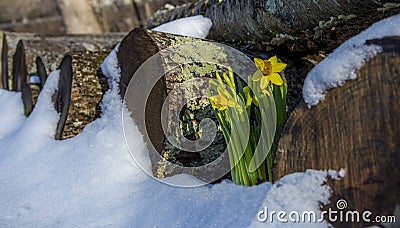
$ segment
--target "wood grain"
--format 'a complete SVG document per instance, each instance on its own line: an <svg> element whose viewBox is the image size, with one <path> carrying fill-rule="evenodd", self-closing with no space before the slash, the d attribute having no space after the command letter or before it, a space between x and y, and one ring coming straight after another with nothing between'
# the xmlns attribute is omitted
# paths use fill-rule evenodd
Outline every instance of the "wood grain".
<svg viewBox="0 0 400 228"><path fill-rule="evenodd" d="M400 172L398 165L400 158L400 102L398 98L400 94L400 50L392 48L399 44L392 40L390 44L381 41L385 53L379 54L364 65L357 73L357 79L346 82L343 86L328 91L325 100L309 110L303 102L297 106L289 118L283 130L276 154L276 166L274 170L274 181L288 174L313 169L323 170L332 169L338 170L343 168L347 171L344 179L328 182L334 192L331 198L332 204L327 206L336 210L335 202L339 199L344 199L349 203L349 208L361 211L370 210L376 215L392 215L396 206L400 201L400 197L398 193L400 185Z"/></svg>

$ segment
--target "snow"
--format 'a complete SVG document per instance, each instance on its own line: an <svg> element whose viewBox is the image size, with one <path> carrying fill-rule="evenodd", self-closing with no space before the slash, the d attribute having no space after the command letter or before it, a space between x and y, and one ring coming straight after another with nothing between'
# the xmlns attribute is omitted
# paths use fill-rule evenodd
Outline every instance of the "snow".
<svg viewBox="0 0 400 228"><path fill-rule="evenodd" d="M203 39L207 37L212 24L211 20L201 15L196 15L198 16L194 16L180 19L164 24L152 29L152 30L161 32L174 34L176 35L187 36L197 38L201 38Z"/></svg>
<svg viewBox="0 0 400 228"><path fill-rule="evenodd" d="M343 169L338 170L340 171L332 170L328 170L328 174L331 178L336 180L339 179L343 178L344 177L346 172L345 169L341 168Z"/></svg>
<svg viewBox="0 0 400 228"><path fill-rule="evenodd" d="M29 78L29 83L38 84L40 84L40 80L39 76L35 75L31 75Z"/></svg>
<svg viewBox="0 0 400 228"><path fill-rule="evenodd" d="M286 176L274 184L265 183L252 187L238 186L229 181L195 188L181 188L165 184L145 174L143 170L137 166L129 153L134 153L134 157L150 168L150 162L147 149L138 128L131 118L119 95L118 83L120 76L120 70L116 56L119 45L109 55L101 66L103 72L109 80L110 88L105 94L101 105L102 109L102 116L86 126L82 132L73 138L58 141L53 138L59 115L54 109L51 98L58 85L59 71L53 71L49 76L33 111L29 117L24 117L20 93L11 92L0 90L0 227L18 227L23 226L46 227L186 227L256 227L263 226L327 227L326 222L312 224L268 222L263 223L257 220L257 214L267 206L269 210L299 211L312 210L319 214L321 204L328 203L330 188L324 184L328 175L339 176L335 171L319 171L311 170ZM190 184L201 181L188 175L169 177L169 183ZM136 148L130 152L125 141L123 127L130 129L130 148Z"/></svg>
<svg viewBox="0 0 400 228"><path fill-rule="evenodd" d="M6 135L13 131L17 128L21 126L24 120L25 120L24 109L21 97L21 93L13 92L12 91L0 90L0 134L0 140ZM1 108L2 107L7 107L5 108Z"/></svg>
<svg viewBox="0 0 400 228"><path fill-rule="evenodd" d="M273 185L267 194L262 204L265 207L260 209L261 210L267 207L269 211L273 211L277 212L282 211L288 213L293 211L301 213L305 211L315 211L317 216L320 212L320 203L326 204L329 203L328 199L330 195L330 189L326 186L321 186L321 188L315 188L320 184L326 182L326 172L313 170L308 170L304 173L296 173L283 177L280 181ZM269 227L283 227L281 226L290 227L327 227L328 223L325 221L318 223L299 223L299 221L293 222L288 218L287 223L279 223L275 217L274 220L268 220L263 223L255 219L252 222L249 227L265 227L266 225ZM318 219L322 217L319 215Z"/></svg>
<svg viewBox="0 0 400 228"><path fill-rule="evenodd" d="M366 30L345 42L341 45L332 53L309 72L303 86L303 97L309 108L317 104L324 99L327 90L340 86L346 81L357 78L356 71L367 61L373 58L377 54L382 51L381 47L374 45L365 45L365 41L375 39L382 38L388 36L400 36L400 14L379 21Z"/></svg>

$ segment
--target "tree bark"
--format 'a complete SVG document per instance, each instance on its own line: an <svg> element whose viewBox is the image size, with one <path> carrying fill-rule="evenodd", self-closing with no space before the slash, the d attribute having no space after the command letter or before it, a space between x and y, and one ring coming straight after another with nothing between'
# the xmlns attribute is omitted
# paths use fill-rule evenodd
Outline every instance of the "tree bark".
<svg viewBox="0 0 400 228"><path fill-rule="evenodd" d="M214 144L209 150L198 153L192 153L174 148L167 142L166 137L162 128L161 119L162 107L167 97L173 89L192 78L201 77L213 77L212 73L219 69L215 66L210 67L207 62L186 64L176 68L184 58L190 60L194 51L186 53L175 53L171 52L157 56L156 64L150 66L142 64L152 58L157 53L175 45L196 42L205 42L197 39L156 32L144 29L135 29L126 36L121 43L117 56L121 68L120 91L125 100L128 109L132 112L132 116L143 135L148 147L153 167L153 172L155 176L163 177L180 173L192 174L206 181L216 175L211 169L204 173L199 172L195 167L195 163L202 164L207 156L217 157L224 151L224 146L222 133L217 137L219 141ZM198 103L190 105L186 99L189 95L189 90L178 94L174 94L167 107L167 119L179 119L182 129L176 129L170 126L169 120L166 134L174 134L174 130L181 131L182 135L193 140L197 139L199 129L195 129L194 125L198 124L204 117L214 118L206 97L201 98ZM148 67L146 72L160 72L163 76L164 66L172 70L167 70L165 76L160 78L154 86L148 87L150 75L139 77L141 75L134 75L140 67ZM220 49L212 49L196 50L198 55L202 55L217 59L219 55L223 55ZM189 104L180 112L180 104ZM145 95L147 91L151 91L148 98ZM141 99L136 98L141 95Z"/></svg>
<svg viewBox="0 0 400 228"><path fill-rule="evenodd" d="M105 90L101 82L103 79L98 73L101 64L109 53L109 49L108 51L97 51L93 52L87 51L78 51L68 52L67 54L71 56L72 60L72 82L70 104L64 130L62 132L60 139L66 139L75 136L81 132L86 125L92 122L99 117L101 112L100 103L103 97Z"/></svg>
<svg viewBox="0 0 400 228"><path fill-rule="evenodd" d="M180 18L197 15L203 15L211 19L213 23L208 38L219 41L236 44L245 42L256 47L265 45L282 46L289 50L300 51L306 49L317 50L314 48L334 44L330 49L334 48L342 42L363 30L373 23L385 17L399 13L400 9L398 3L391 5L386 3L397 2L393 0L356 0L352 1L342 0L328 0L318 1L308 0L294 1L272 0L201 0L174 8L176 9L158 11L147 23L147 28L152 28L161 24ZM342 26L347 27L348 24L353 25L354 34L347 29L344 40L336 38L344 35L334 30ZM323 33L329 33L330 37Z"/></svg>
<svg viewBox="0 0 400 228"><path fill-rule="evenodd" d="M400 158L400 144L399 140L400 130L400 102L397 98L400 94L400 37L368 41L369 44L381 45L384 51L364 65L357 73L357 79L347 82L341 87L333 89L328 92L324 101L309 110L303 102L297 106L289 118L283 130L276 154L276 166L274 170L274 181L288 174L313 169L323 170L332 169L338 170L342 168L346 169L346 176L341 180L329 182L333 192L328 208L336 208L335 204L340 198L348 201L349 209L361 212L368 210L377 215L393 215L396 205L400 204L400 196L398 192L400 185L400 172L398 168L398 162ZM343 226L344 224L334 223L334 225Z"/></svg>

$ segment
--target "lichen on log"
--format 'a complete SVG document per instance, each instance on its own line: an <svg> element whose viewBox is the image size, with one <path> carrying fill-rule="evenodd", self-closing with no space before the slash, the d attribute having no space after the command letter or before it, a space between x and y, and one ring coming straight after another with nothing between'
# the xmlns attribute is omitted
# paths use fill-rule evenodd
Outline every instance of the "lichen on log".
<svg viewBox="0 0 400 228"><path fill-rule="evenodd" d="M81 132L85 126L93 121L100 116L101 110L100 105L103 95L102 88L98 77L97 72L108 53L108 51L101 51L95 52L85 51L83 52L76 51L67 53L72 57L72 70L73 74L72 78L71 99L71 104L68 111L68 117L66 120L65 128L62 134L62 139L73 137Z"/></svg>

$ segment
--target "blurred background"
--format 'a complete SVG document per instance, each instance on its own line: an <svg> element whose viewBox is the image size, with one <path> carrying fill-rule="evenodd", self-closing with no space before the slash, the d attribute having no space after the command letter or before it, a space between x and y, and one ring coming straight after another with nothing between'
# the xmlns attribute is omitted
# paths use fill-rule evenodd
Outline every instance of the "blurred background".
<svg viewBox="0 0 400 228"><path fill-rule="evenodd" d="M157 10L173 8L179 5L194 1L192 0L11 0L0 0L0 30L16 32L27 32L45 35L84 34L90 33L93 34L113 32L127 32L136 27L145 27L146 22Z"/></svg>

